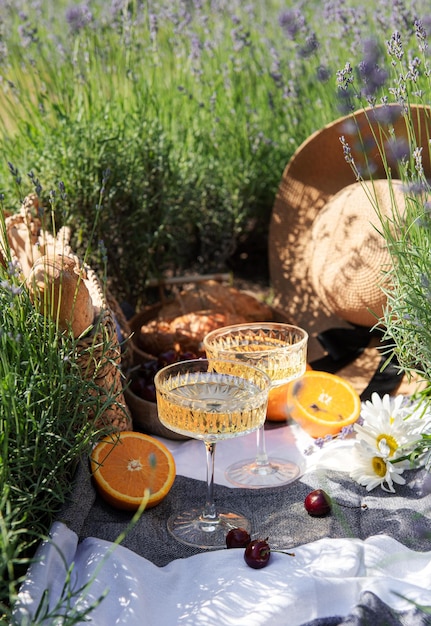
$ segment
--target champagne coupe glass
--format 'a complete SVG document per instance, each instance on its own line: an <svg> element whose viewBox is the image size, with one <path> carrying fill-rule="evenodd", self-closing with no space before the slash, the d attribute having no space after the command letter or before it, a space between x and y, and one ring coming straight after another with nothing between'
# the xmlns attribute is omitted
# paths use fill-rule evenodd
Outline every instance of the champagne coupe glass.
<svg viewBox="0 0 431 626"><path fill-rule="evenodd" d="M219 358L234 359L242 363L248 363L266 372L271 379L273 388L300 377L305 371L306 365L308 334L301 328L290 324L258 322L258 323L238 324L224 327L213 331L205 336L203 343L207 358ZM264 424L257 430L257 458L236 462L226 470L226 476L229 481L238 486L253 488L279 486L290 483L299 476L300 470L297 464L289 460L277 458L269 458L266 451L264 428Z"/></svg>
<svg viewBox="0 0 431 626"><path fill-rule="evenodd" d="M214 459L216 442L223 439L244 435L257 429L264 423L271 381L266 373L254 367L236 360L232 361L216 359L198 359L178 362L159 370L155 377L158 416L163 425L175 432L202 440L206 446L207 469L207 491L206 502L202 508L187 510L169 518L168 529L173 536L184 544L206 549L217 549L225 546L226 535L231 528L240 527L250 530L249 521L240 513L229 511L216 511L214 499Z"/></svg>

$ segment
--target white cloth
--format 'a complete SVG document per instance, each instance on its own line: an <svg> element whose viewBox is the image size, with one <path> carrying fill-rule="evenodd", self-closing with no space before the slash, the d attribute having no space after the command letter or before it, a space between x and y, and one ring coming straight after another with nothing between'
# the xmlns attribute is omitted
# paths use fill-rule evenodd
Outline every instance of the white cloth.
<svg viewBox="0 0 431 626"><path fill-rule="evenodd" d="M343 471L349 471L352 466L352 449L354 440L350 438L344 440L336 439L325 444L321 449L316 445L315 440L296 424L265 430L265 439L268 456L294 461L299 467L301 474L318 466L322 468ZM229 487L235 487L226 479L225 472L231 463L245 459L253 459L256 455L257 444L256 432L244 436L223 440L217 443L215 457L215 482ZM199 440L181 441L175 441L158 438L170 449L175 458L177 474L191 478L202 480L206 479L205 445ZM310 450L310 454L305 453Z"/></svg>
<svg viewBox="0 0 431 626"><path fill-rule="evenodd" d="M358 601L362 591L370 590L384 602L398 611L410 610L413 606L396 594L401 594L420 604L429 604L429 590L431 586L431 552L413 552L392 538L383 535L373 536L363 541L356 539L322 539L295 548L295 557L272 552L270 566L260 570L253 570L244 563L242 550L219 550L176 560L161 568L128 549L91 536L78 544L78 536L63 524L56 522L52 528L52 540L42 545L21 589L17 609L17 621L21 624L26 613L34 614L42 597L43 590L48 588L51 611L57 602L64 612L66 603L61 597L67 569L72 566L72 578L74 589L90 584L84 593L73 599L69 606L83 610L105 593L107 597L90 613L93 626L112 626L123 624L129 626L227 626L231 624L249 626L296 626L318 618L348 614ZM348 471L352 463L352 440L332 441L320 450L300 428L294 425L265 431L268 454L297 461L303 473L316 467ZM162 440L174 453L178 475L205 480L205 446L199 441L178 442ZM223 474L230 463L248 457L253 458L256 452L256 433L218 443L215 461L217 483L232 487ZM311 446L313 454L304 454Z"/></svg>
<svg viewBox="0 0 431 626"><path fill-rule="evenodd" d="M51 609L60 599L68 568L74 563L71 576L75 590L88 584L74 604L84 610L106 592L106 596L90 615L92 626L220 626L262 626L298 626L313 619L336 615L347 615L359 600L361 592L368 590L379 596L387 605L398 611L411 610L412 606L405 598L423 605L429 603L431 584L431 552L415 553L387 535L374 536L364 541L353 539L324 539L298 547L294 557L272 552L270 564L262 570L250 569L243 560L243 550L220 550L177 560L160 569L128 549L99 539L89 538L78 544L78 537L59 521L53 525L51 542L43 544L20 592L17 619L22 624L27 611L34 612L45 588L50 590Z"/></svg>

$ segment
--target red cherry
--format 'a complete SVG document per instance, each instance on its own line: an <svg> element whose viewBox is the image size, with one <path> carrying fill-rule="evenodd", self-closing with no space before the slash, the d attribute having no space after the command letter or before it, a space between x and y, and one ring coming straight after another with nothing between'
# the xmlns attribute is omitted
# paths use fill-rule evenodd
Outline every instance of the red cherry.
<svg viewBox="0 0 431 626"><path fill-rule="evenodd" d="M158 359L153 359L148 361L141 363L139 370L139 374L148 381L152 381L158 369Z"/></svg>
<svg viewBox="0 0 431 626"><path fill-rule="evenodd" d="M321 489L316 489L307 495L304 501L304 505L309 515L317 517L322 517L328 514L331 510L331 499L325 491Z"/></svg>
<svg viewBox="0 0 431 626"><path fill-rule="evenodd" d="M226 545L228 549L233 548L245 548L249 544L251 539L249 533L245 529L241 528L232 528L228 533L226 537Z"/></svg>
<svg viewBox="0 0 431 626"><path fill-rule="evenodd" d="M180 361L195 360L197 357L195 353L191 351L187 351L180 353L179 358Z"/></svg>
<svg viewBox="0 0 431 626"><path fill-rule="evenodd" d="M244 555L244 559L248 566L255 569L260 569L267 566L269 562L270 558L270 547L267 540L257 539L250 542L246 547Z"/></svg>
<svg viewBox="0 0 431 626"><path fill-rule="evenodd" d="M141 398L149 402L151 402L155 403L156 401L156 391L154 383L146 383L143 387L141 391Z"/></svg>
<svg viewBox="0 0 431 626"><path fill-rule="evenodd" d="M160 369L166 366L174 363L178 361L178 353L175 349L171 349L166 351L159 354L158 359L158 368Z"/></svg>

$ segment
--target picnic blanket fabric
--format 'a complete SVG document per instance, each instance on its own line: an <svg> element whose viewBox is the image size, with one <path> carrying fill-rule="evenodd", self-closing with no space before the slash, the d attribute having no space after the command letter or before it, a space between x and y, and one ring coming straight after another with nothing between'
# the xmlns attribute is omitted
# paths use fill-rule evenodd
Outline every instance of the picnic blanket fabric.
<svg viewBox="0 0 431 626"><path fill-rule="evenodd" d="M201 506L205 498L206 484L202 481L178 475L168 496L157 507L145 511L137 523L128 529L132 514L112 509L96 494L86 461L79 466L72 495L60 514L54 533L69 545L67 563L76 562L76 585L88 580L94 567L109 553L109 560L99 569L88 601L108 587L109 593L92 615L92 624L103 626L118 624L137 626L189 624L211 626L218 624L313 626L424 626L431 623L431 616L411 603L431 605L431 476L422 470L406 472L406 485L397 487L397 494L387 494L380 490L368 493L342 472L327 470L312 470L292 484L274 489L248 490L216 485L216 505L239 510L251 519L254 537L268 537L272 549L295 551L295 558L273 552L270 566L258 571L248 568L236 550L222 550L209 553L180 544L170 536L166 528L166 520L175 510ZM23 587L16 614L21 616L37 604L37 587L51 587L53 603L59 583L59 566L54 567L54 579L49 577L46 564L41 575L37 562ZM321 519L308 516L302 504L309 490L321 487L333 496L332 514ZM111 554L112 544L127 527L128 532L121 544ZM231 603L224 601L236 589ZM400 598L405 593L410 600Z"/></svg>
<svg viewBox="0 0 431 626"><path fill-rule="evenodd" d="M216 505L244 513L251 520L253 537L268 537L272 548L288 550L302 544L328 537L365 539L373 535L386 534L396 539L412 550L431 550L431 475L423 470L405 472L406 484L398 486L396 495L377 490L369 492L350 479L346 473L328 470L313 470L291 484L277 488L253 490L216 485L215 492ZM166 520L179 509L186 510L203 505L206 494L206 482L178 475L169 494L158 506L145 511L138 523L128 533L122 544L160 567L177 558L185 558L203 551L178 543L167 531ZM83 462L79 467L74 491L67 505L58 517L82 539L95 536L113 542L131 521L132 514L114 509L98 496L92 483L87 463ZM333 498L333 509L331 515L320 519L305 514L304 500L309 491L317 488L325 489Z"/></svg>

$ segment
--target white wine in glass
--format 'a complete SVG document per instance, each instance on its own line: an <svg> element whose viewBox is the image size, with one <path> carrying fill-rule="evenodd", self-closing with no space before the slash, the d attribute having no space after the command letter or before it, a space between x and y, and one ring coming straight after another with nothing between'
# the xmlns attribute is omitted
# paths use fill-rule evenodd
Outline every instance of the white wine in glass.
<svg viewBox="0 0 431 626"><path fill-rule="evenodd" d="M155 377L158 416L163 425L173 431L203 441L206 447L207 465L207 495L205 505L200 509L187 510L171 517L168 521L168 529L173 536L184 544L206 549L217 549L225 546L226 536L231 528L240 527L250 531L249 521L240 513L232 511L217 511L214 499L214 458L216 441L247 434L261 427L265 419L271 381L267 374L256 368L240 362L216 359L200 359L178 362L161 369Z"/></svg>
<svg viewBox="0 0 431 626"><path fill-rule="evenodd" d="M203 342L207 358L235 359L238 363L252 365L266 372L271 379L272 387L287 383L301 376L306 370L308 335L302 328L289 324L270 322L258 322L254 323L232 325L215 330L206 335ZM297 464L290 460L278 458L269 458L266 451L264 425L262 425L257 432L257 453L255 458L237 462L226 469L226 476L229 481L238 486L252 488L272 487L288 484L300 476L300 469Z"/></svg>

